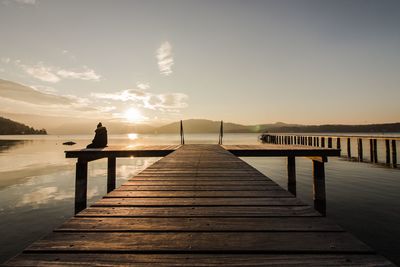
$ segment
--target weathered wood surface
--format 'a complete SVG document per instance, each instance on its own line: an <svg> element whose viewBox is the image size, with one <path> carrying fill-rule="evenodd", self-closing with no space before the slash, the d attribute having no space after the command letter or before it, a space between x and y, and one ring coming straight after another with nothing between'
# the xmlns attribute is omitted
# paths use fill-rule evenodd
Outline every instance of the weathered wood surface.
<svg viewBox="0 0 400 267"><path fill-rule="evenodd" d="M376 254L366 245L280 187L275 183L241 160L219 146L213 145L185 145L154 164L88 208L79 213L47 236L31 245L23 253L7 262L9 266L190 266L393 266L388 260Z"/></svg>

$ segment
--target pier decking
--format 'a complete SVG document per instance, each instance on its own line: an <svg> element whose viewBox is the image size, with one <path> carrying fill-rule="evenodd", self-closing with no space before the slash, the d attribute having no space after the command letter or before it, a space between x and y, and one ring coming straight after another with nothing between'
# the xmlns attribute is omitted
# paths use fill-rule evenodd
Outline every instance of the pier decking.
<svg viewBox="0 0 400 267"><path fill-rule="evenodd" d="M13 266L66 266L108 266L112 265L157 266L340 266L393 266L388 260L374 253L372 249L279 186L270 179L234 155L248 150L259 156L263 153L273 153L265 147L256 152L256 148L212 145L184 145L172 148L168 155L158 161L88 208L84 209L44 238L34 243L6 264ZM335 155L334 150L320 149L319 153L301 147L280 156L309 156L316 162L317 177L326 156ZM70 154L84 162L85 152L74 154ZM111 156L107 153L88 157L86 161L101 156Z"/></svg>

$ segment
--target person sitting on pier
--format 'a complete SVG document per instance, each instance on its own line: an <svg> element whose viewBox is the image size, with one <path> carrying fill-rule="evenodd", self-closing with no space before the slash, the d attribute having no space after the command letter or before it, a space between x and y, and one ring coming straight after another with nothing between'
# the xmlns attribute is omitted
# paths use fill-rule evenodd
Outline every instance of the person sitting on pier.
<svg viewBox="0 0 400 267"><path fill-rule="evenodd" d="M108 139L107 136L107 131L106 127L102 126L102 124L103 123L99 122L95 131L95 136L91 144L88 145L87 148L102 148L107 146Z"/></svg>

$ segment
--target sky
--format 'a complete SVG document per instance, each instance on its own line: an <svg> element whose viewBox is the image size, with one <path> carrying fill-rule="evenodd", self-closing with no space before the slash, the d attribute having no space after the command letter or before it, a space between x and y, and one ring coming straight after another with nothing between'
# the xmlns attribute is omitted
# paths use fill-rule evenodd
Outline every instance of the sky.
<svg viewBox="0 0 400 267"><path fill-rule="evenodd" d="M307 124L358 124L396 122L400 121L400 1L378 0L315 0L225 1L221 0L181 1L162 0L158 1L46 0L0 0L0 114L21 114L68 118L78 121L87 118L110 120L126 123L162 124L182 119L199 118L249 124L281 122Z"/></svg>

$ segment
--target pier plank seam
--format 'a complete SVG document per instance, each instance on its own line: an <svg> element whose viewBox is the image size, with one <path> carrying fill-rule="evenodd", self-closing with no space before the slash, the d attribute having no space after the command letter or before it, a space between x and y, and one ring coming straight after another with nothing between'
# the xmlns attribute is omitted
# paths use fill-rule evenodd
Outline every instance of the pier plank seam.
<svg viewBox="0 0 400 267"><path fill-rule="evenodd" d="M31 245L21 254L7 262L6 266L89 266L96 265L119 266L234 266L291 266L295 265L308 266L393 266L391 262L375 253L372 249L296 198L267 177L262 175L252 167L219 145L184 145L140 173L122 186L170 187L167 195L157 190L132 191L121 188L114 190L90 207L82 211L59 227L52 233ZM170 169L172 173L174 168L178 170L189 169L195 170L185 174L192 179L177 179L164 170ZM253 186L273 187L273 190L249 191L246 186L255 182L259 183ZM213 166L218 161L223 176L218 177L218 172ZM242 173L254 174L263 179L253 180ZM175 186L190 186L190 190L177 191ZM219 188L235 186L236 191L228 192ZM235 165L239 166L243 173L229 169ZM212 173L208 180L202 179L204 173ZM139 181L146 175L145 185L141 185ZM246 195L250 192L261 195L250 197ZM207 184L207 190L203 189L205 180ZM174 193L182 197L171 197ZM192 163L187 169L188 162ZM161 173L153 172L158 169Z"/></svg>

